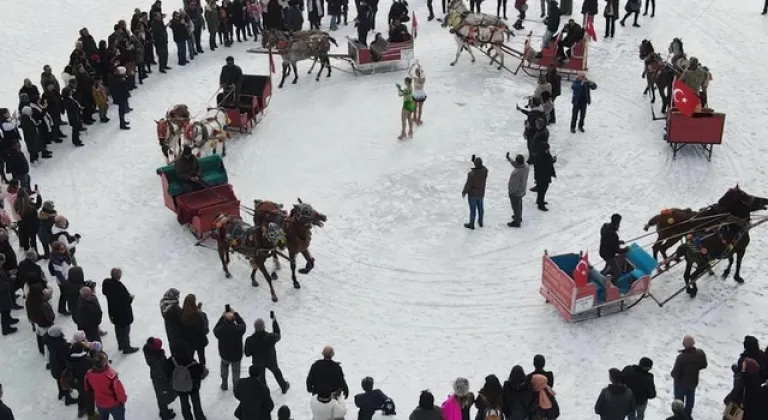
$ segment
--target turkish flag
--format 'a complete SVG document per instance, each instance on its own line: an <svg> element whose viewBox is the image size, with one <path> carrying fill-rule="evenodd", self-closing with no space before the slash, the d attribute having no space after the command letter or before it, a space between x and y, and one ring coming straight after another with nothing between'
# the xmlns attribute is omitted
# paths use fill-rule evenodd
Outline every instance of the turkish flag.
<svg viewBox="0 0 768 420"><path fill-rule="evenodd" d="M572 276L577 287L581 287L586 286L588 282L589 270L588 254L585 253L576 266L572 274Z"/></svg>
<svg viewBox="0 0 768 420"><path fill-rule="evenodd" d="M672 105L682 113L687 116L692 116L701 105L701 101L695 91L678 79L676 79L673 84L672 99Z"/></svg>

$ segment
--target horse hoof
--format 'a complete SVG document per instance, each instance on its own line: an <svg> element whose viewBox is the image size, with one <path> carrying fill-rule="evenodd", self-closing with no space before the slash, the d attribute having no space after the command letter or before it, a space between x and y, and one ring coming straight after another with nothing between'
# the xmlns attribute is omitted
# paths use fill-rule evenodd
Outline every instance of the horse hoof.
<svg viewBox="0 0 768 420"><path fill-rule="evenodd" d="M277 86L279 87L277 88L282 89L283 87L283 85L281 84Z"/></svg>
<svg viewBox="0 0 768 420"><path fill-rule="evenodd" d="M298 268L298 272L301 274L307 274L309 273L311 269L303 268L299 269Z"/></svg>
<svg viewBox="0 0 768 420"><path fill-rule="evenodd" d="M449 64L451 65L449 66L455 66L456 63L454 62Z"/></svg>
<svg viewBox="0 0 768 420"><path fill-rule="evenodd" d="M257 282L253 281L252 281L251 285L253 286L251 287L259 287L259 284Z"/></svg>
<svg viewBox="0 0 768 420"><path fill-rule="evenodd" d="M277 280L278 278L278 276L276 272L272 272L271 275L271 279L273 280Z"/></svg>
<svg viewBox="0 0 768 420"><path fill-rule="evenodd" d="M297 84L297 80L295 80L291 83L293 84Z"/></svg>
<svg viewBox="0 0 768 420"><path fill-rule="evenodd" d="M272 295L272 298L271 299L273 303L276 302L278 302L278 299L276 295Z"/></svg>
<svg viewBox="0 0 768 420"><path fill-rule="evenodd" d="M729 275L729 273L727 272L723 272L721 276L722 279L727 279Z"/></svg>
<svg viewBox="0 0 768 420"><path fill-rule="evenodd" d="M739 284L744 284L744 279L740 277L734 277L734 280Z"/></svg>
<svg viewBox="0 0 768 420"><path fill-rule="evenodd" d="M227 272L226 271L225 276L226 278L230 278L232 277L231 273Z"/></svg>
<svg viewBox="0 0 768 420"><path fill-rule="evenodd" d="M299 283L298 282L294 282L293 285L294 288L296 289L300 289L301 287Z"/></svg>

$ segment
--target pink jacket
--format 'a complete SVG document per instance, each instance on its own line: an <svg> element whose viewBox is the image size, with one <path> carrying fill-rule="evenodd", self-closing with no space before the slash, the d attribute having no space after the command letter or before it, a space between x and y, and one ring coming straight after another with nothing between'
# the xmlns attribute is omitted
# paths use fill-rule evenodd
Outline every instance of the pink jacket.
<svg viewBox="0 0 768 420"><path fill-rule="evenodd" d="M260 22L262 17L262 6L260 1L255 1L249 4L248 4L247 8L248 12L254 19L255 20Z"/></svg>
<svg viewBox="0 0 768 420"><path fill-rule="evenodd" d="M462 416L461 403L455 395L451 395L442 405L442 416L443 420L462 420Z"/></svg>
<svg viewBox="0 0 768 420"><path fill-rule="evenodd" d="M5 191L5 197L8 203L11 212L10 213L14 221L15 220L20 220L21 218L16 212L14 209L14 205L16 200L17 194L16 192Z"/></svg>

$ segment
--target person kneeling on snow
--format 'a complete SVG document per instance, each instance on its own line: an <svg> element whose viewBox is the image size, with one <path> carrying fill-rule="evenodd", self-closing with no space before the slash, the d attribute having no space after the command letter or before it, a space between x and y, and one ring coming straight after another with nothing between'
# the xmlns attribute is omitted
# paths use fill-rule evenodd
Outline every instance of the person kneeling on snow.
<svg viewBox="0 0 768 420"><path fill-rule="evenodd" d="M364 392L356 395L354 398L354 403L359 409L358 416L358 420L371 420L376 411L382 411L382 415L396 415L395 410L394 401L385 394L379 389L374 389L374 380L370 377L365 377L361 382L361 386Z"/></svg>
<svg viewBox="0 0 768 420"><path fill-rule="evenodd" d="M601 273L607 276L611 276L612 283L622 275L622 263L624 258L623 254L630 250L626 247L621 246L625 243L619 239L618 232L622 217L618 214L612 214L610 223L605 223L601 228L600 233L601 237L599 253L606 263L606 267Z"/></svg>

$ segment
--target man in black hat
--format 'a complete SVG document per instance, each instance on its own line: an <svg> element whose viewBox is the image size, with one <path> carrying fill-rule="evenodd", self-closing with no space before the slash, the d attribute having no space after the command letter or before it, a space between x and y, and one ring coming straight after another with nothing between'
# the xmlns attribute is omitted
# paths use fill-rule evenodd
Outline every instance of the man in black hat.
<svg viewBox="0 0 768 420"><path fill-rule="evenodd" d="M192 152L192 147L185 145L182 154L174 164L176 174L179 180L185 184L191 187L193 191L199 190L205 187L205 184L201 177L201 171L197 157Z"/></svg>
<svg viewBox="0 0 768 420"><path fill-rule="evenodd" d="M601 228L600 233L601 237L599 253L601 257L605 260L606 264L603 274L607 276L611 275L613 281L619 278L622 273L620 258L623 258L623 254L627 252L628 248L621 246L625 243L619 239L618 232L622 217L618 214L612 214L610 223L605 223Z"/></svg>
<svg viewBox="0 0 768 420"><path fill-rule="evenodd" d="M226 65L222 67L220 75L220 86L224 94L221 105L235 107L239 102L239 95L242 86L243 74L241 68L234 63L234 59L231 55L226 58Z"/></svg>

